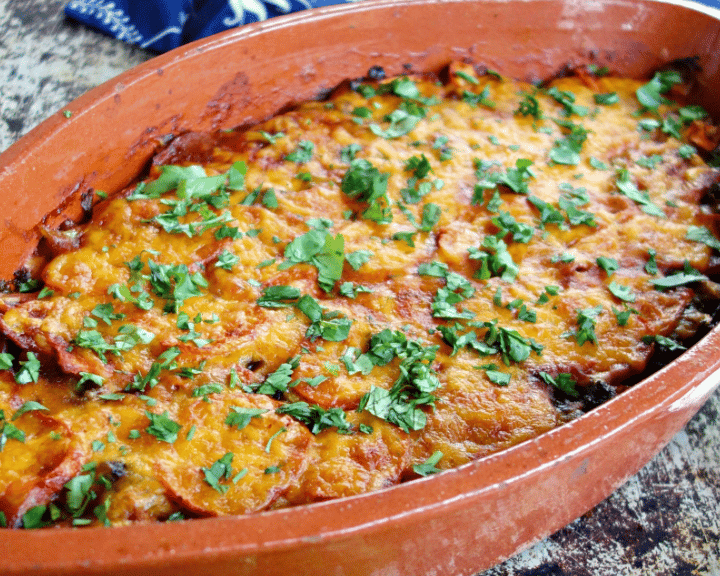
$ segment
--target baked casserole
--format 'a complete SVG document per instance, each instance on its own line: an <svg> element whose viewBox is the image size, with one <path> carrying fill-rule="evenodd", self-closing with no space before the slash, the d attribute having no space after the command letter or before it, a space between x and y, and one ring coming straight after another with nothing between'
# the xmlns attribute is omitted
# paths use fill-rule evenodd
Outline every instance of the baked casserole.
<svg viewBox="0 0 720 576"><path fill-rule="evenodd" d="M454 62L442 81L422 74L385 79L382 69L370 69L367 79L345 83L326 99L305 103L256 126L213 134L187 133L166 144L140 182L114 195L99 191L86 199L87 220L43 231L43 241L0 301L0 524L11 527L134 523L253 512L354 495L455 467L536 436L574 418L632 385L653 364L680 352L711 324L720 293L711 278L716 265L715 200L720 172L708 163L720 137L702 108L682 102L683 75L669 68L646 82L614 77L599 69L583 69L539 86L513 81L480 66Z"/></svg>

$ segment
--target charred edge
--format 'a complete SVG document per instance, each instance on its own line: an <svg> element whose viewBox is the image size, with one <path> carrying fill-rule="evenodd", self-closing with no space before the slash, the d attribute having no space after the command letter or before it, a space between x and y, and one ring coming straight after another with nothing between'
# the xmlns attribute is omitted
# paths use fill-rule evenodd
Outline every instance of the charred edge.
<svg viewBox="0 0 720 576"><path fill-rule="evenodd" d="M539 88L545 88L555 81L564 78L571 77L576 75L577 66L570 63L564 63L559 69L550 76L534 84Z"/></svg>
<svg viewBox="0 0 720 576"><path fill-rule="evenodd" d="M695 56L685 57L676 59L666 64L662 69L673 69L683 74L683 78L686 80L694 80L696 75L702 71L702 67L700 64L700 57L696 54Z"/></svg>

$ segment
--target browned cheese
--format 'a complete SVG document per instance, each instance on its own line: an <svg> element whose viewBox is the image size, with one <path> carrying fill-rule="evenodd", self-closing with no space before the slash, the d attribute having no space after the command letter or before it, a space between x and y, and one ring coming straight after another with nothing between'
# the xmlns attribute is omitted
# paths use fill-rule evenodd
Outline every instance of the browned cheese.
<svg viewBox="0 0 720 576"><path fill-rule="evenodd" d="M3 368L0 372L0 520L8 527L129 523L253 512L368 492L462 464L538 436L612 396L645 369L654 350L666 351L691 338L711 318L703 303L713 299L714 206L706 198L719 173L700 158L717 132L698 109L665 100L657 107L640 106L636 92L648 82L584 75L556 80L541 88L503 78L465 64L453 64L444 83L428 77L404 77L337 89L329 100L306 103L250 129L180 136L158 154L145 181L115 195L97 194L91 220L66 229L47 232L32 265L37 287L0 296ZM672 83L662 88L663 98L674 98Z"/></svg>

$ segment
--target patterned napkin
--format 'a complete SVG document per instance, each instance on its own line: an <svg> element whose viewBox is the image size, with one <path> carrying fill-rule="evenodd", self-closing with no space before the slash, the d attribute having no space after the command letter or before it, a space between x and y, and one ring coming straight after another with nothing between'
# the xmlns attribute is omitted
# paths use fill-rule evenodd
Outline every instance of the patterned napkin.
<svg viewBox="0 0 720 576"><path fill-rule="evenodd" d="M159 52L163 52L200 38L244 24L264 20L276 16L311 8L351 2L356 0L71 0L65 7L65 15L126 42Z"/></svg>
<svg viewBox="0 0 720 576"><path fill-rule="evenodd" d="M65 6L65 12L68 16L124 41L159 52L163 52L200 38L247 23L265 20L271 17L316 7L352 2L358 0L72 0ZM715 8L720 8L720 0L699 0L699 3Z"/></svg>

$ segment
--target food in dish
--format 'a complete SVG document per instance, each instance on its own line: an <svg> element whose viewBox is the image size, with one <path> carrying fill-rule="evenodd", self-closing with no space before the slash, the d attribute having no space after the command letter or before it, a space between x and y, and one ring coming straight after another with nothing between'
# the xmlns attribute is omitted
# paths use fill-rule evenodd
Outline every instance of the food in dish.
<svg viewBox="0 0 720 576"><path fill-rule="evenodd" d="M679 350L710 322L718 297L711 275L717 247L711 191L719 176L700 156L716 148L718 133L698 106L676 104L683 78L671 69L643 83L585 70L538 87L509 80L479 66L451 64L446 82L420 75L385 79L381 69L372 69L367 79L342 85L326 100L306 103L250 129L179 136L155 157L148 177L116 196L98 191L87 222L44 232L44 241L17 280L17 291L2 296L2 357L0 510L6 526L114 524L245 513L359 494L455 466L524 441L570 420L625 388L646 368L654 350Z"/></svg>

